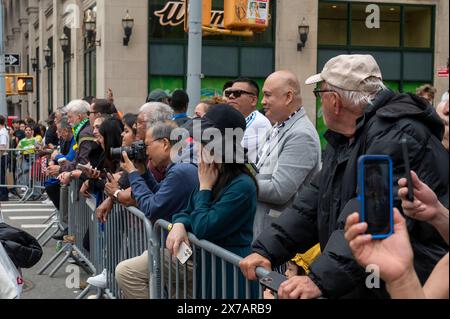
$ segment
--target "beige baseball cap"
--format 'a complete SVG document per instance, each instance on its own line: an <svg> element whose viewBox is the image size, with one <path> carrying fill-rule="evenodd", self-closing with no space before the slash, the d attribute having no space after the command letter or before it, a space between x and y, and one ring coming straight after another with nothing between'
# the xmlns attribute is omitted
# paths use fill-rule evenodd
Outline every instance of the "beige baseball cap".
<svg viewBox="0 0 450 319"><path fill-rule="evenodd" d="M362 82L371 77L375 77L382 79L381 70L372 55L340 55L329 60L324 67L321 73L308 78L305 83L308 85L318 83L324 81L334 86L345 90L354 91L365 91Z"/></svg>

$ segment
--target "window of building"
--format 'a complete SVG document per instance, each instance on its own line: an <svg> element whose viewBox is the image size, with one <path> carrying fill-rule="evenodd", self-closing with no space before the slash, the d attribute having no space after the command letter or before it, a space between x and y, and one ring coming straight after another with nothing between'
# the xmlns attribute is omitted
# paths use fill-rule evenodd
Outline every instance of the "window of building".
<svg viewBox="0 0 450 319"><path fill-rule="evenodd" d="M54 70L53 63L53 37L50 37L47 44L49 49L50 49L51 53L48 65L47 64L47 68L48 78L47 76L48 84L47 90L48 94L48 114L51 114L53 111L53 68Z"/></svg>
<svg viewBox="0 0 450 319"><path fill-rule="evenodd" d="M249 77L261 81L274 71L275 51L274 30L276 13L275 1L272 1L270 26L265 32L257 34L253 37L208 36L203 38L202 61L202 73L206 76L202 81L202 97L214 96L212 92L221 93L223 84L227 81L242 76ZM149 20L149 91L158 88L170 91L179 88L186 88L186 79L188 51L187 42L188 36L184 31L184 1L149 0L150 15ZM223 18L223 0L213 0L212 22L221 25Z"/></svg>
<svg viewBox="0 0 450 319"><path fill-rule="evenodd" d="M370 10L370 6L368 9L368 4L351 4L351 45L356 46L372 46L395 47L400 47L401 11L399 6L387 5L378 5L379 9L379 23L375 21L376 17L375 12Z"/></svg>
<svg viewBox="0 0 450 319"><path fill-rule="evenodd" d="M343 5L342 3L319 3L319 21L318 40L319 44L326 45L346 45L348 36L348 6L345 2Z"/></svg>
<svg viewBox="0 0 450 319"><path fill-rule="evenodd" d="M65 52L64 50L63 56L64 60L63 71L64 103L65 105L69 103L70 101L70 74L71 52L71 32L70 28L66 27L64 27L64 34L68 37L69 41L68 42L69 46Z"/></svg>
<svg viewBox="0 0 450 319"><path fill-rule="evenodd" d="M410 48L430 48L432 45L432 31L433 27L432 23L433 19L433 8L429 6L409 6L404 8L404 46Z"/></svg>
<svg viewBox="0 0 450 319"><path fill-rule="evenodd" d="M96 96L96 47L95 43L90 45L85 37L84 42L84 49L85 47L84 56L84 96ZM94 15L96 14L96 5L87 10L91 10Z"/></svg>
<svg viewBox="0 0 450 319"><path fill-rule="evenodd" d="M380 66L383 75L383 79L388 87L398 92L415 92L416 88L425 83L433 83L433 70L435 9L435 5L382 4L320 0L319 5L318 48L318 73L328 60L340 54L372 54ZM322 118L320 99L317 103L317 128L321 136L322 144L326 144L322 134L327 130ZM379 10L379 26L372 28L367 26L376 26L374 4Z"/></svg>
<svg viewBox="0 0 450 319"><path fill-rule="evenodd" d="M36 99L34 102L34 103L36 106L36 118L38 122L40 119L40 74L39 47L36 47L35 54L35 56L37 60L36 81Z"/></svg>

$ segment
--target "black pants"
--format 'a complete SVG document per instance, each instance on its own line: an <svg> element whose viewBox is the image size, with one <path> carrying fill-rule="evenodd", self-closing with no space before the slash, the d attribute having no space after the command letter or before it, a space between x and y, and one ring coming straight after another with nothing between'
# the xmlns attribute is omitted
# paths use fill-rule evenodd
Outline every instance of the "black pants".
<svg viewBox="0 0 450 319"><path fill-rule="evenodd" d="M6 172L7 160L7 156L0 155L0 185L6 185ZM6 187L0 187L0 201L8 201L8 188Z"/></svg>
<svg viewBox="0 0 450 319"><path fill-rule="evenodd" d="M58 210L59 210L60 206L60 185L58 184L53 184L45 186L46 191L50 199Z"/></svg>

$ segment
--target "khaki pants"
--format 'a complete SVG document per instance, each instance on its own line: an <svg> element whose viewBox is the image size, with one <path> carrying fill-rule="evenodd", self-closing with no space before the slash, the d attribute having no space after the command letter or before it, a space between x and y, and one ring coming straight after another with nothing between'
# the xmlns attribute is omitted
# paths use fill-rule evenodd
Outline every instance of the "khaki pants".
<svg viewBox="0 0 450 319"><path fill-rule="evenodd" d="M122 297L125 299L149 299L149 288L148 255L148 251L145 251L142 255L134 258L123 261L117 265L115 272L116 280L122 292ZM164 279L164 283L167 290L167 286L169 269L169 260L172 259L171 295L174 299L176 296L176 267L177 259L172 257L167 250L165 250L164 263ZM193 272L192 261L187 261L187 298L192 298L192 277ZM179 268L179 297L184 299L184 266L180 265ZM163 298L165 294L163 291Z"/></svg>

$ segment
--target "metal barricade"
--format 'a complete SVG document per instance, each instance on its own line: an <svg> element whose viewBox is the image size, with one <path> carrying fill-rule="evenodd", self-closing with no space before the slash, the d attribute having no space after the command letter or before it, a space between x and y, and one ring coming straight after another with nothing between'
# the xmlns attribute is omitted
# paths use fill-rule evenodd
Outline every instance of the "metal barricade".
<svg viewBox="0 0 450 319"><path fill-rule="evenodd" d="M191 261L183 265L171 258L172 262L168 262L168 258L166 258L167 250L164 249L165 245L165 237L167 233L169 222L162 220L158 220L155 224L153 232L159 238L158 245L158 254L149 254L153 260L150 264L159 263L160 274L153 274L153 276L161 278L160 283L156 288L152 295L159 296L156 298L195 299L231 299L247 299L262 298L262 289L259 285L259 292L255 282L252 283L244 278L239 268L239 263L243 258L218 246L210 242L197 239L193 234L189 233L188 236L192 247L193 253ZM270 273L262 268L257 268L257 276L262 277ZM152 274L151 268L148 273ZM180 288L183 289L181 294Z"/></svg>
<svg viewBox="0 0 450 319"><path fill-rule="evenodd" d="M18 196L20 201L24 201L28 200L32 193L32 185L33 181L32 176L32 170L29 168L32 167L35 160L34 154L25 154L23 150L17 149L7 149L1 151L0 162L0 188L10 189L9 191Z"/></svg>
<svg viewBox="0 0 450 319"><path fill-rule="evenodd" d="M104 259L105 263L105 267L107 274L107 287L106 292L109 298L116 298L120 297L119 288L115 279L115 268L121 261L139 256L145 252L148 248L152 246L151 240L152 234L152 226L150 222L141 211L133 207L127 208L121 205L115 204L109 216L108 221L105 225L105 234L104 249L106 258Z"/></svg>
<svg viewBox="0 0 450 319"><path fill-rule="evenodd" d="M83 240L91 224L93 211L92 210L92 204L90 205L88 200L79 197L79 184L77 180L69 186L61 186L61 194L64 194L64 189L67 188L67 198L61 197L60 208L60 212L62 215L67 208L69 223L69 232L73 237L70 236L66 237L67 240L64 245L38 272L40 275L64 253L66 254L62 259L49 274L51 278L66 261L70 258L72 258L88 273L95 273L96 270L91 261L96 254L94 250L91 255L89 250L83 247ZM94 203L94 213L95 211L95 201Z"/></svg>

